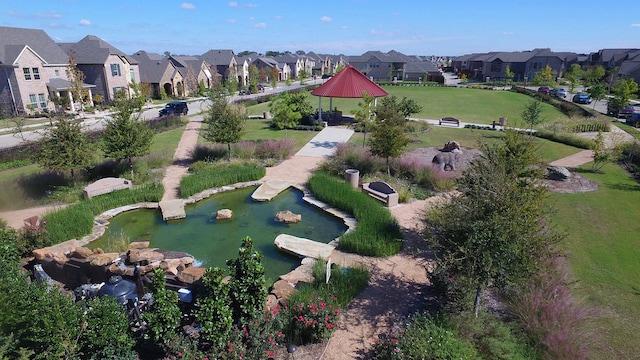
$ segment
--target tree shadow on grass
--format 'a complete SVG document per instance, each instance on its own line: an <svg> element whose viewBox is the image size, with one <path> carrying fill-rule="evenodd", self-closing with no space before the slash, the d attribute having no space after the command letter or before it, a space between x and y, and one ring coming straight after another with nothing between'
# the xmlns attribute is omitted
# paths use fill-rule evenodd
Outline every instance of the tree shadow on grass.
<svg viewBox="0 0 640 360"><path fill-rule="evenodd" d="M69 179L61 173L45 171L38 173L23 176L18 179L17 184L22 191L25 197L37 201L45 199L56 187L69 186Z"/></svg>

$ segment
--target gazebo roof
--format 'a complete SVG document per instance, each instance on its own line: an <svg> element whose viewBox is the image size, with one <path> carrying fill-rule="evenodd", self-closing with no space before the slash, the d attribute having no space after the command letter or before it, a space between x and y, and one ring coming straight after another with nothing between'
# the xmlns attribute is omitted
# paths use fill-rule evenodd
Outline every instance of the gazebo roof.
<svg viewBox="0 0 640 360"><path fill-rule="evenodd" d="M312 95L323 97L348 98L361 98L364 90L369 96L378 97L388 96L388 92L380 87L351 65L349 65L339 72L319 87L311 92Z"/></svg>

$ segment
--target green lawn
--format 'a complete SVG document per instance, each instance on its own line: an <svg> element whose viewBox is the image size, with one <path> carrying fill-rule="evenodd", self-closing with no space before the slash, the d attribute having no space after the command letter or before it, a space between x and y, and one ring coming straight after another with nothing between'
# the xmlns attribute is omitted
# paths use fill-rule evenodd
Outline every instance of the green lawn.
<svg viewBox="0 0 640 360"><path fill-rule="evenodd" d="M576 280L574 293L591 303L603 309L602 328L603 344L608 344L607 348L592 358L630 359L635 358L640 351L640 311L640 244L638 237L640 233L640 205L640 185L618 166L611 164L604 167L605 174L582 173L584 176L597 182L599 187L598 191L575 194L552 194L550 201L558 211L554 219L560 229L565 229L568 235L563 244Z"/></svg>

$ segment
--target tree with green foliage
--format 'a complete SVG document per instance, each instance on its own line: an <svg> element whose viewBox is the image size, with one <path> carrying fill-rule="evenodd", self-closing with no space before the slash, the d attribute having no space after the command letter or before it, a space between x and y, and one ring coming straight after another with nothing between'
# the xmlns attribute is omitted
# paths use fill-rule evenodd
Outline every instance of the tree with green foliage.
<svg viewBox="0 0 640 360"><path fill-rule="evenodd" d="M595 140L593 148L593 161L591 166L592 170L596 172L601 171L602 167L608 163L614 162L619 158L622 153L622 146L619 144L615 144L611 147L607 147L605 143L604 138L602 131L598 131L598 134Z"/></svg>
<svg viewBox="0 0 640 360"><path fill-rule="evenodd" d="M298 77L301 86L305 84L306 77L308 76L306 69L303 68L299 70Z"/></svg>
<svg viewBox="0 0 640 360"><path fill-rule="evenodd" d="M580 79L581 79L583 75L583 71L580 65L580 64L575 63L570 66L569 72L568 70L564 75L564 77L568 80L569 84L569 92L573 94L575 90L580 83Z"/></svg>
<svg viewBox="0 0 640 360"><path fill-rule="evenodd" d="M85 168L90 165L93 158L93 149L86 136L82 131L81 123L73 121L61 117L56 119L52 126L47 129L41 140L42 146L41 151L35 155L35 161L43 167L58 172L70 171L72 180L75 181L75 170Z"/></svg>
<svg viewBox="0 0 640 360"><path fill-rule="evenodd" d="M125 91L119 91L115 96L114 106L116 110L108 120L103 135L102 150L104 151L105 157L109 157L119 161L127 159L131 172L131 179L133 182L133 157L142 156L148 154L153 140L153 132L150 128L147 123L140 120L141 110L145 103L145 98L137 91L134 83L134 92L132 97L129 97Z"/></svg>
<svg viewBox="0 0 640 360"><path fill-rule="evenodd" d="M458 194L450 196L450 201L437 204L424 217L426 237L437 255L439 269L448 279L465 280L475 291L473 310L477 317L483 288L491 287L501 290L524 283L541 270L541 260L553 255L553 245L563 237L550 227L550 213L547 207L547 188L541 184L542 173L536 145L522 133L508 129L503 144L481 144L482 155L474 160L457 181Z"/></svg>
<svg viewBox="0 0 640 360"><path fill-rule="evenodd" d="M408 120L411 115L418 113L422 110L422 108L415 100L405 97L403 97L399 104L400 111L406 120Z"/></svg>
<svg viewBox="0 0 640 360"><path fill-rule="evenodd" d="M507 64L505 68L505 76L507 79L509 85L513 79L515 75L515 74L511 69L509 64Z"/></svg>
<svg viewBox="0 0 640 360"><path fill-rule="evenodd" d="M134 360L138 357L133 349L135 342L131 329L129 320L124 307L115 301L114 297L100 297L87 300L76 304L83 307L83 327L80 339L80 351L82 358L91 359L127 359Z"/></svg>
<svg viewBox="0 0 640 360"><path fill-rule="evenodd" d="M253 246L253 242L249 237L245 237L242 242L237 259L231 259L226 261L230 271L231 278L229 282L234 318L242 324L246 324L257 318L264 310L267 294L267 290L265 276L265 269L261 261L262 256Z"/></svg>
<svg viewBox="0 0 640 360"><path fill-rule="evenodd" d="M607 94L607 89L604 83L600 82L596 82L598 83L592 84L592 86L587 91L589 95L593 100L593 109L595 109L595 106L597 102L605 98Z"/></svg>
<svg viewBox="0 0 640 360"><path fill-rule="evenodd" d="M255 64L250 64L248 70L248 82L250 87L254 89L256 89L260 81L260 71Z"/></svg>
<svg viewBox="0 0 640 360"><path fill-rule="evenodd" d="M74 56L70 54L69 58L67 71L67 76L71 85L70 91L73 97L73 100L79 102L81 108L76 110L82 111L84 108L84 86L85 74L77 67L77 63Z"/></svg>
<svg viewBox="0 0 640 360"><path fill-rule="evenodd" d="M557 72L552 69L550 65L546 65L542 70L534 75L533 84L538 85L544 85L554 87L558 84L556 82Z"/></svg>
<svg viewBox="0 0 640 360"><path fill-rule="evenodd" d="M537 100L531 100L527 105L521 114L523 121L529 126L530 134L532 134L534 126L538 125L544 121L544 119L540 117L542 110L542 103Z"/></svg>
<svg viewBox="0 0 640 360"><path fill-rule="evenodd" d="M237 78L233 76L229 77L228 76L227 82L226 80L225 86L229 94L233 95L237 93L240 87L240 85ZM211 88L214 92L216 88L216 87L215 86Z"/></svg>
<svg viewBox="0 0 640 360"><path fill-rule="evenodd" d="M151 280L151 289L153 298L153 302L149 310L142 314L144 321L147 323L148 335L158 346L163 347L164 341L176 334L176 329L180 323L181 311L178 305L178 294L174 291L166 289L166 279L164 270L160 269L154 269Z"/></svg>
<svg viewBox="0 0 640 360"><path fill-rule="evenodd" d="M218 350L222 349L226 345L232 327L233 321L231 306L231 300L229 296L229 285L223 282L226 274L218 267L206 269L201 279L202 283L202 290L195 302L195 306L193 314L197 323L200 327L200 337L201 341L205 347L211 347Z"/></svg>
<svg viewBox="0 0 640 360"><path fill-rule="evenodd" d="M277 129L285 129L292 128L299 124L300 120L311 116L313 109L308 100L307 94L303 92L295 93L283 92L274 99L269 106L272 117L271 126Z"/></svg>
<svg viewBox="0 0 640 360"><path fill-rule="evenodd" d="M370 151L375 155L385 158L386 162L387 174L390 175L390 159L399 156L410 141L405 130L406 120L403 112L405 110L395 96L389 96L382 99L381 103L376 110L375 121L373 124L373 128L369 142Z"/></svg>
<svg viewBox="0 0 640 360"><path fill-rule="evenodd" d="M231 161L231 144L238 142L242 137L246 121L246 111L243 105L229 103L227 99L222 92L213 90L209 98L211 103L208 109L207 114L204 120L205 128L201 131L201 135L207 140L215 143L226 144L228 151L228 160Z"/></svg>
<svg viewBox="0 0 640 360"><path fill-rule="evenodd" d="M627 79L618 79L616 85L612 88L613 98L609 99L609 103L613 105L616 109L622 109L628 104L630 99L638 93L639 88L637 84L634 79L631 78Z"/></svg>
<svg viewBox="0 0 640 360"><path fill-rule="evenodd" d="M364 90L362 93L362 100L357 103L358 108L350 112L354 115L354 119L356 123L362 126L363 138L363 146L367 145L366 144L366 138L367 126L371 124L374 121L375 111L374 105L375 99L373 96L369 96Z"/></svg>
<svg viewBox="0 0 640 360"><path fill-rule="evenodd" d="M599 82L603 81L605 76L605 70L603 66L599 65L587 68L583 73L584 81L584 87L590 87Z"/></svg>

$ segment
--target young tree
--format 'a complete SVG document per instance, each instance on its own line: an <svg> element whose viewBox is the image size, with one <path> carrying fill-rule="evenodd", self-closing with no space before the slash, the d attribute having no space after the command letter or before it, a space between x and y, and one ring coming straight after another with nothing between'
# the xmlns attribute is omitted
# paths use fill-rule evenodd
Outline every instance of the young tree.
<svg viewBox="0 0 640 360"><path fill-rule="evenodd" d="M534 84L539 85L555 86L556 82L555 80L557 76L557 72L556 72L547 64L541 71L535 74L533 81Z"/></svg>
<svg viewBox="0 0 640 360"><path fill-rule="evenodd" d="M533 132L533 127L543 122L545 120L540 117L542 110L542 103L537 100L531 100L527 105L521 114L523 120L529 127L531 135Z"/></svg>
<svg viewBox="0 0 640 360"><path fill-rule="evenodd" d="M580 83L580 79L581 79L583 75L583 71L580 65L576 63L577 64L572 64L568 72L566 72L564 76L566 77L569 82L569 92L573 94L576 88Z"/></svg>
<svg viewBox="0 0 640 360"><path fill-rule="evenodd" d="M590 67L583 72L584 80L584 86L589 87L596 83L601 82L604 78L605 74L605 70L603 66L599 65Z"/></svg>
<svg viewBox="0 0 640 360"><path fill-rule="evenodd" d="M407 98L408 97L403 97L399 104L400 111L406 121L412 115L418 113L422 110L422 108L415 100Z"/></svg>
<svg viewBox="0 0 640 360"><path fill-rule="evenodd" d="M74 170L87 167L91 163L93 155L93 149L86 136L82 131L81 123L62 118L58 118L53 124L53 126L49 127L41 140L43 145L40 153L36 155L36 162L43 167L59 172L64 172L69 170L73 181L75 181L75 175Z"/></svg>
<svg viewBox="0 0 640 360"><path fill-rule="evenodd" d="M227 98L219 91L212 91L209 98L211 103L207 112L204 122L206 126L201 133L203 137L209 141L217 143L226 144L228 149L228 160L231 161L231 144L237 142L241 139L245 124L246 116L246 111L243 105L239 104L232 104L228 103Z"/></svg>
<svg viewBox="0 0 640 360"><path fill-rule="evenodd" d="M381 103L376 110L376 120L373 125L373 130L369 142L370 149L373 154L382 157L386 159L387 174L390 175L390 158L398 157L409 142L409 138L406 134L405 129L406 120L403 114L403 108L395 96L390 96L382 99Z"/></svg>
<svg viewBox="0 0 640 360"><path fill-rule="evenodd" d="M152 278L151 288L153 296L153 303L150 309L142 314L149 331L149 335L154 342L162 347L164 340L168 339L174 334L177 327L180 323L181 311L178 305L178 294L174 291L166 289L166 279L164 270L158 268L153 271Z"/></svg>
<svg viewBox="0 0 640 360"><path fill-rule="evenodd" d="M265 275L265 269L261 262L261 255L258 251L254 249L252 240L249 237L245 237L239 250L238 258L226 261L230 271L231 278L229 282L230 288L230 294L234 315L234 319L239 320L241 324L246 324L255 319L264 309L267 293Z"/></svg>
<svg viewBox="0 0 640 360"><path fill-rule="evenodd" d="M114 104L116 111L112 114L112 118L108 120L103 135L103 143L102 148L106 157L110 157L119 161L127 159L131 170L131 180L133 180L133 157L145 155L149 153L153 138L153 132L146 123L140 120L141 109L145 102L144 97L140 95L134 85L134 96L130 98L125 91L121 91L116 94Z"/></svg>
<svg viewBox="0 0 640 360"><path fill-rule="evenodd" d="M601 82L597 82L590 87L588 91L590 97L594 100L593 103L593 109L595 109L595 106L597 102L605 98L607 94L607 90L605 85Z"/></svg>
<svg viewBox="0 0 640 360"><path fill-rule="evenodd" d="M366 143L366 139L367 125L370 125L374 119L375 111L374 106L374 102L375 98L373 96L369 96L364 90L362 93L362 100L357 103L358 109L352 110L350 113L354 115L354 119L356 123L362 125L363 137L363 147Z"/></svg>
<svg viewBox="0 0 640 360"><path fill-rule="evenodd" d="M306 69L305 70L304 68L299 71L298 76L300 83L300 85L304 85L305 83L306 78L308 75Z"/></svg>
<svg viewBox="0 0 640 360"><path fill-rule="evenodd" d="M605 164L616 161L622 153L622 147L619 142L613 146L609 147L606 146L603 135L600 130L595 140L595 144L593 148L593 154L592 171L600 171Z"/></svg>
<svg viewBox="0 0 640 360"><path fill-rule="evenodd" d="M617 84L612 89L613 94L614 94L613 98L609 100L616 108L621 109L625 107L628 103L632 96L633 96L637 93L639 88L637 84L634 79L630 78L631 79L618 79Z"/></svg>
<svg viewBox="0 0 640 360"><path fill-rule="evenodd" d="M228 77L228 79L225 85L227 90L229 94L233 95L236 94L239 89L239 84L238 79L234 76L230 76L232 77ZM215 87L212 88L215 89Z"/></svg>
<svg viewBox="0 0 640 360"><path fill-rule="evenodd" d="M505 68L505 76L508 80L509 85L513 79L513 78L515 75L515 74L512 70L511 72L510 66L508 63Z"/></svg>
<svg viewBox="0 0 640 360"><path fill-rule="evenodd" d="M503 145L481 145L482 157L473 160L458 181L458 194L451 197L450 201L438 204L424 216L426 237L432 245L438 257L438 265L447 276L468 281L475 290L473 310L477 317L482 290L490 286L500 290L512 286L517 286L539 272L543 259L550 257L552 245L563 237L548 226L550 214L546 204L546 188L538 183L542 175L537 156L530 140L521 133L509 130Z"/></svg>
<svg viewBox="0 0 640 360"><path fill-rule="evenodd" d="M271 69L270 78L270 83L273 89L274 87L274 90L277 86L277 84L279 76L279 71L277 66L273 66Z"/></svg>
<svg viewBox="0 0 640 360"><path fill-rule="evenodd" d="M213 347L215 349L221 349L225 346L232 328L233 319L229 294L229 285L223 282L226 274L219 268L208 268L201 279L202 283L202 290L195 303L195 307L193 313L196 321L201 328L200 335L201 341L207 346Z"/></svg>
<svg viewBox="0 0 640 360"><path fill-rule="evenodd" d="M67 73L67 76L71 84L71 88L70 90L74 101L80 102L80 110L83 110L83 102L84 96L83 92L84 88L83 87L85 78L85 74L81 70L77 68L77 63L74 56L70 55L69 58Z"/></svg>
<svg viewBox="0 0 640 360"><path fill-rule="evenodd" d="M297 125L302 117L302 115L291 101L289 93L283 91L275 100L270 103L269 107L272 118L271 125L279 130L291 128ZM286 138L286 131L285 136Z"/></svg>
<svg viewBox="0 0 640 360"><path fill-rule="evenodd" d="M260 81L260 71L255 64L250 64L248 70L248 81L251 88L256 89Z"/></svg>

